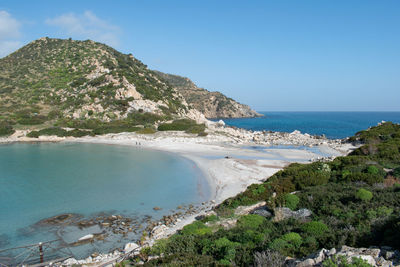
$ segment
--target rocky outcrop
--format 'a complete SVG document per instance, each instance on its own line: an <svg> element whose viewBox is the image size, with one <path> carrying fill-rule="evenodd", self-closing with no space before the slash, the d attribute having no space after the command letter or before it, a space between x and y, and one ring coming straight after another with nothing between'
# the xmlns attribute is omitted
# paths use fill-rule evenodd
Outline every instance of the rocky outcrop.
<svg viewBox="0 0 400 267"><path fill-rule="evenodd" d="M390 247L384 247L378 248L374 247L368 248L355 248L347 246L342 246L340 250L333 248L329 250L323 249L315 253L304 259L288 260L285 265L289 267L301 267L322 266L323 262L329 259L333 261L340 261L341 258L345 258L348 262L352 262L356 258L362 259L367 263L372 266L386 267L393 266L400 266L400 252Z"/></svg>
<svg viewBox="0 0 400 267"><path fill-rule="evenodd" d="M206 118L234 118L253 117L262 116L262 115L253 110L247 105L241 104L219 92L211 92L205 89L197 87L190 79L176 75L161 73L163 72L155 72L160 76L166 80L170 84L183 96L188 104L199 111L204 114Z"/></svg>
<svg viewBox="0 0 400 267"><path fill-rule="evenodd" d="M312 215L312 213L310 210L306 209L300 209L296 211L292 211L292 210L286 207L280 207L282 208L278 208L274 209L274 213L275 215L273 219L275 222L287 219L292 218L299 220L305 219Z"/></svg>
<svg viewBox="0 0 400 267"><path fill-rule="evenodd" d="M247 206L240 206L235 209L234 213L237 215L245 215L249 214L253 211L258 209L266 205L266 203L264 200L253 205Z"/></svg>

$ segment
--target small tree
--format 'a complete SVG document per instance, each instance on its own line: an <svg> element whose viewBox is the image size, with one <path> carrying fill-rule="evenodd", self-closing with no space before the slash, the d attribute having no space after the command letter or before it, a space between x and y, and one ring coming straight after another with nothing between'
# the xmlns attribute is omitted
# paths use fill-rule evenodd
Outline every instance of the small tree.
<svg viewBox="0 0 400 267"><path fill-rule="evenodd" d="M295 210L296 209L298 204L300 200L299 200L298 196L297 196L293 194L286 194L284 197L285 202L285 206L291 209L291 210Z"/></svg>
<svg viewBox="0 0 400 267"><path fill-rule="evenodd" d="M356 199L360 199L359 200L367 202L371 200L373 196L373 193L365 189L362 188L358 190L355 195Z"/></svg>

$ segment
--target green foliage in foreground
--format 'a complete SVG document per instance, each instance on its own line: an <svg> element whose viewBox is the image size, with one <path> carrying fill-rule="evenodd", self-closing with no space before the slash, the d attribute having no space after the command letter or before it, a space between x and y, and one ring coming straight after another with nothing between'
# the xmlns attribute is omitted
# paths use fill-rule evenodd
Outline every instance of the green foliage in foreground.
<svg viewBox="0 0 400 267"><path fill-rule="evenodd" d="M15 131L10 123L6 121L0 121L0 136L8 136L14 133Z"/></svg>
<svg viewBox="0 0 400 267"><path fill-rule="evenodd" d="M250 266L255 264L255 255L268 251L291 257L304 257L322 248L340 247L344 245L358 247L381 246L390 246L400 250L400 186L387 183L388 179L393 181L395 172L383 172L383 166L387 164L394 166L394 170L400 167L400 162L388 154L387 150L399 150L400 146L399 137L386 132L386 126L382 125L384 134L379 135L379 128L374 130L374 135L383 136L388 135L393 137L387 139L383 138L375 144L378 149L367 154L354 153L346 157L340 157L329 163L293 164L276 174L260 185L252 185L244 192L225 201L215 209L219 215L211 218L207 218L187 226L180 232L167 239L160 241L152 248L147 251L148 255L163 255L159 258L148 262L144 266L179 266L201 265L203 259L204 265L224 266L222 265ZM239 217L235 226L229 230L218 225L218 221L231 216L236 206L252 204L265 199L270 210L277 206L288 205L295 209L306 208L313 212L309 220L301 220L289 219L276 222L257 215L247 215ZM343 258L324 261L324 266L369 266L364 262L358 259L349 264ZM297 199L292 198L287 193L298 191L295 195ZM272 197L275 191L277 197Z"/></svg>

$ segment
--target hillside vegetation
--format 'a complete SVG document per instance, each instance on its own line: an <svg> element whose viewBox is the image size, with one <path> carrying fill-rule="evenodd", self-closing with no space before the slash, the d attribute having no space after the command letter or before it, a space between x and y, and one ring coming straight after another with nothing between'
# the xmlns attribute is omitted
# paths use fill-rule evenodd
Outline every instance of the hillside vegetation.
<svg viewBox="0 0 400 267"><path fill-rule="evenodd" d="M0 112L2 120L8 120L24 125L40 124L46 121L61 118L87 119L88 118L106 121L124 118L132 111L154 112L159 114L183 112L187 107L182 103L182 99L170 85L162 80L145 65L131 55L125 55L105 45L91 41L80 41L42 38L33 42L4 58L0 59Z"/></svg>
<svg viewBox="0 0 400 267"><path fill-rule="evenodd" d="M380 246L390 246L400 250L400 125L388 123L358 133L350 140L366 142L348 156L337 158L330 162L317 162L309 164L293 164L275 174L263 183L249 186L246 191L225 201L215 208L216 215L211 215L184 227L181 231L168 239L160 240L150 249L143 249L141 257L156 256L162 257L146 262L145 266L221 266L225 265L242 266L252 266L256 261L263 266L281 266L285 257L303 257L322 248L338 248L344 245L359 247ZM266 201L265 210L272 213L272 217L251 214L240 216L235 214L235 209L240 206L253 204L261 201ZM283 207L287 207L291 210L309 209L311 216L286 218L282 214ZM223 227L227 221L236 222L230 227ZM339 265L342 266L369 266L362 262L355 265ZM260 259L259 255L266 256Z"/></svg>

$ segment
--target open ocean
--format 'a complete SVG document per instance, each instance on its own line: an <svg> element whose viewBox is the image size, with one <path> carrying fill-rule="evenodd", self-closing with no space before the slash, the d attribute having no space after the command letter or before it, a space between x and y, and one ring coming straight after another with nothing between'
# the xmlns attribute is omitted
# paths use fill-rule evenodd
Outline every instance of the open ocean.
<svg viewBox="0 0 400 267"><path fill-rule="evenodd" d="M255 118L223 119L227 125L234 126L251 130L265 130L269 131L290 132L297 130L314 135L324 135L329 138L335 139L353 136L357 132L368 128L368 127L377 125L380 121L390 121L400 123L400 112L258 112L266 115L263 117Z"/></svg>

